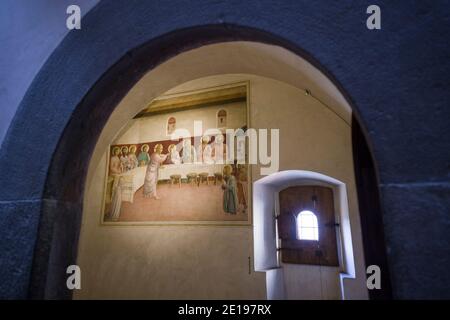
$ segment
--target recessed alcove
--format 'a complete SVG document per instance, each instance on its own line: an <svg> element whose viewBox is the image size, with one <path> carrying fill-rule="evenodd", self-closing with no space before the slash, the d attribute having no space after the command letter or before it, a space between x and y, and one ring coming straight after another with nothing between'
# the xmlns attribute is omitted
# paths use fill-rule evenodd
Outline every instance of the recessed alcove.
<svg viewBox="0 0 450 320"><path fill-rule="evenodd" d="M339 281L341 299L346 299L346 288L344 279L355 279L356 277L351 227L346 183L320 173L300 170L285 170L260 179L254 183L253 196L253 202L255 269L266 273L267 298L272 299L295 299L297 296L286 296L287 287L293 284L284 280L287 272L305 272L300 265L296 266L292 265L287 271L280 265L278 241L276 226L276 212L279 206L278 199L278 193L283 189L294 186L324 186L332 188L333 192L335 208L335 216L339 226L337 234L338 242L339 268L339 278L334 279ZM310 290L310 288L303 287L296 290Z"/></svg>

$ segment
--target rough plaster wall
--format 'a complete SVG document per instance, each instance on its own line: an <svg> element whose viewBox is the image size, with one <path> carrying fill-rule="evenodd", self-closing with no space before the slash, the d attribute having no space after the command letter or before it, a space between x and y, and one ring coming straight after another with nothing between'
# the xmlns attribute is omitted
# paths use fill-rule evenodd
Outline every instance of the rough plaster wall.
<svg viewBox="0 0 450 320"><path fill-rule="evenodd" d="M174 226L170 227L150 226L99 226L106 157L104 153L106 145L98 145L95 152L103 154L86 193L78 262L83 272L84 282L82 290L76 292L75 298L237 298L253 299L265 298L265 273L253 273L248 275L248 256L253 256L252 227ZM357 268L357 279L347 282L348 298L367 299L367 292L364 287L364 266L354 182L351 150L350 127L332 112L296 88L274 80L250 75L225 75L198 79L176 88L181 91L250 80L250 114L251 126L255 128L280 128L280 170L294 169L313 170L335 177L348 184L352 228ZM293 285L286 285L289 297L312 299L339 297L338 273L314 267L304 268L294 266L286 278ZM259 178L259 165L252 169L253 181ZM299 269L301 274L307 273L309 277L298 277ZM107 130L115 130L109 125ZM132 102L134 97L127 97ZM139 96L139 91L133 93Z"/></svg>

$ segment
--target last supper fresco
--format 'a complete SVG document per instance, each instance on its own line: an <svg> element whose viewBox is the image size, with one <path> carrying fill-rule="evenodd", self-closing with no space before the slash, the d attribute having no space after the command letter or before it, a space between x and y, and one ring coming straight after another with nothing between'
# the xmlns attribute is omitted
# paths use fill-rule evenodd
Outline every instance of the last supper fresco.
<svg viewBox="0 0 450 320"><path fill-rule="evenodd" d="M135 223L162 223L249 224L249 171L246 162L248 145L245 134L247 127L247 84L239 84L176 94L166 94L154 100L133 119L110 146L106 174L102 221L106 224Z"/></svg>

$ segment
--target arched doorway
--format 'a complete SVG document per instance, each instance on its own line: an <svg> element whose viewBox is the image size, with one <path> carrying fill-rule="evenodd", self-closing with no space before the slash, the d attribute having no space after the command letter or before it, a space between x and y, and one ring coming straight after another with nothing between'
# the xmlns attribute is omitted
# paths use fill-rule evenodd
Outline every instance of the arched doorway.
<svg viewBox="0 0 450 320"><path fill-rule="evenodd" d="M70 293L64 289L65 266L74 262L82 207L82 196L85 183L88 162L100 131L117 103L140 77L148 70L180 52L209 43L234 40L249 40L281 45L302 56L308 57L309 61L320 67L308 53L302 51L295 41L287 41L290 33L275 29L271 34L262 26L245 23L246 28L221 23L217 25L212 21L183 25L168 26L159 34L138 33L143 37L121 43L115 54L96 61L95 66L82 64L82 55L75 56L79 43L91 43L92 39L108 32L104 29L91 30L88 37L83 33L71 33L43 69L30 89L2 148L1 167L6 187L1 196L10 201L18 200L13 208L7 208L8 212L28 213L15 218L28 222L25 227L19 223L19 230L26 229L27 238L17 240L23 257L16 260L20 262L17 291L12 295L24 297L28 291L30 297L69 297ZM63 61L70 61L83 76L76 79L69 73L55 73ZM41 156L27 162L22 149L24 145L31 146L30 151ZM23 159L7 175L7 160L11 157ZM113 8L100 4L85 23L97 16L104 8L108 12L114 12ZM28 281L33 249L34 256L31 285ZM106 72L119 56L124 56L113 68ZM98 53L107 51L92 45ZM39 237L35 235L39 220ZM313 47L306 46L313 53ZM42 112L32 112L42 108ZM99 45L103 42L94 42Z"/></svg>
<svg viewBox="0 0 450 320"><path fill-rule="evenodd" d="M232 40L246 40L277 44L305 57L328 76L345 95L364 130L364 143L370 145L378 177L389 261L395 298L440 298L448 296L449 280L445 270L448 260L447 214L448 194L447 119L445 105L446 90L443 84L447 78L443 54L427 60L431 52L438 52L445 33L414 33L415 41L408 37L395 37L396 42L386 42L386 37L398 35L399 28L389 28L381 33L368 31L364 23L365 7L355 3L343 9L340 4L295 2L267 10L271 3L255 6L253 2L206 3L193 0L183 16L172 13L179 9L176 1L159 7L148 1L131 6L119 1L100 1L83 19L83 30L70 31L39 71L21 103L0 150L0 198L2 251L7 258L0 260L1 277L0 292L1 297L68 297L67 293L52 285L56 281L62 282L61 274L48 272L49 266L71 262L74 252L68 244L52 245L53 237L75 237L81 204L80 196L85 182L76 180L58 194L56 190L71 178L59 180L51 163L59 163L60 170L71 167L79 171L75 176L85 178L87 167L81 158L88 157L93 149L91 143L77 149L72 157L54 153L59 143L66 146L70 131L83 132L82 119L87 119L90 110L100 128L125 91L144 73L137 65L150 68L187 49L210 43ZM95 106L94 86L106 88L108 76L111 83L109 102L92 109L76 108L83 105ZM72 141L97 137L100 132L93 130L86 134L71 137ZM394 52L416 52L416 43L427 43L418 54L386 54ZM415 14L422 17L425 25L431 27L434 19L426 19L417 7ZM422 69L432 81L425 82L414 74ZM154 49L145 57L136 53L148 45ZM129 73L119 72L112 67L119 61ZM405 17L400 20L413 29L415 20ZM429 14L442 15L443 10L436 6ZM406 12L400 3L392 8ZM66 254L67 262L57 258ZM37 234L39 223L41 227L39 241ZM437 94L420 94L428 90ZM29 282L33 263L33 280ZM431 59L435 64L424 66ZM53 220L60 220L54 227Z"/></svg>
<svg viewBox="0 0 450 320"><path fill-rule="evenodd" d="M252 228L248 226L200 226L148 225L140 221L134 221L139 227L124 221L120 223L112 222L103 227L98 225L102 188L107 160L108 139L102 139L106 143L97 145L92 157L84 199L83 225L78 263L87 277L86 289L76 293L76 298L106 297L111 298L127 297L152 298L205 298L205 291L208 297L221 298L233 297L250 298L266 297L264 274L251 271L255 259L252 250ZM190 81L170 90L165 96L178 96L194 89L216 88L231 83L249 82L249 118L251 126L257 128L278 128L280 132L280 169L293 168L313 168L341 177L346 181L351 192L352 218L356 230L358 225L356 203L350 151L350 126L333 112L300 90L283 82L259 76L244 74L220 74ZM198 65L191 58L197 59L206 65L210 65L207 57L211 56L216 65L220 65L220 54L228 57L227 61L238 67L250 59L242 54L244 48L251 48L252 58L259 61L263 58L256 54L262 49L270 49L260 44L239 42L206 46L184 54L168 63L178 67L172 70L186 74L182 66ZM111 116L109 125L105 126L104 133L115 139L114 146L132 143L147 143L150 139L145 137L157 114L149 118L128 119L117 114ZM334 270L312 268L308 271L324 283L323 295L317 290L304 293L304 298L340 298L339 276ZM119 105L116 109L128 112L146 103L145 93L158 76L147 74ZM357 285L353 285L353 297L365 297L364 278L359 277ZM359 275L364 273L362 253L357 241ZM230 54L238 50L242 62L230 61ZM259 164L252 167L253 179L260 177ZM270 48L275 51L270 55L273 64L279 48ZM335 170L333 163L341 163L341 173ZM275 107L279 110L276 118L270 110ZM122 269L125 265L135 273L130 274ZM164 74L170 74L166 65L162 70ZM237 115L231 113L231 121ZM321 132L316 131L317 127L321 127ZM109 265L100 261L110 261ZM139 198L139 189L135 194ZM188 207L194 203L185 203ZM185 63L180 64L178 58ZM214 276L215 282L209 276ZM112 288L119 287L120 291Z"/></svg>
<svg viewBox="0 0 450 320"><path fill-rule="evenodd" d="M280 47L269 46L255 43L249 43L240 47L233 47L234 43L225 44L228 49L228 53L232 54L238 48L240 63L229 59L227 63L221 64L222 59L220 54L226 55L227 51L214 49L198 54L208 46L187 52L154 69L131 89L128 84L126 88L117 87L114 89L129 90L120 103L129 107L116 108L110 117L97 142L92 139L91 148L109 144L113 136L113 131L106 129L122 127L139 109L142 104L136 103L134 111L126 101L133 96L133 91L142 91L141 83L145 83L146 88L152 88L153 92L146 91L146 96L140 97L147 102L164 90L188 80L212 74L219 74L232 71L268 75L304 89L306 80L310 91L324 100L331 101L329 111L345 123L350 122L350 108L338 91L326 91L333 85L321 73L313 69L308 70L309 64L293 55ZM55 192L58 198L64 199L64 207L44 208L44 214L53 214L53 210L65 210L73 220L66 220L61 217L54 219L53 231L57 237L61 229L67 231L54 240L59 242L57 249L44 248L37 252L52 252L49 265L50 269L55 268L54 273L60 275L60 279L47 279L46 289L48 297L70 294L55 288L61 288L61 281L65 281L64 264L75 259L77 247L72 244L77 241L81 216L84 188L90 184L90 173L85 177L80 173L95 165L100 159L100 153L95 151L90 154L85 139L79 140L78 134L87 134L92 136L92 130L100 130L96 124L106 120L103 107L111 108L112 100L120 97L110 94L110 81L117 85L116 80L107 78L98 91L94 88L91 92L92 97L86 97L84 108L90 111L89 118L81 110L77 117L73 119L66 130L66 136L61 140L57 154L53 161L55 168L50 171L47 194ZM216 62L216 68L189 70L189 65L196 65L191 59L197 59L204 62L207 56ZM51 188L64 177L67 182L65 190ZM274 59L276 67L264 68L264 60ZM245 69L245 62L253 58L260 65L248 63ZM178 78L172 76L174 70L178 71ZM68 231L72 234L72 239L67 239ZM36 259L47 258L40 254ZM91 112L99 107L99 113ZM328 83L324 86L317 85L318 83ZM69 158L68 147L72 152ZM119 72L126 72L123 68ZM81 130L85 127L89 131ZM62 242L67 244L61 247ZM182 67L186 68L180 73ZM78 147L73 146L78 143Z"/></svg>

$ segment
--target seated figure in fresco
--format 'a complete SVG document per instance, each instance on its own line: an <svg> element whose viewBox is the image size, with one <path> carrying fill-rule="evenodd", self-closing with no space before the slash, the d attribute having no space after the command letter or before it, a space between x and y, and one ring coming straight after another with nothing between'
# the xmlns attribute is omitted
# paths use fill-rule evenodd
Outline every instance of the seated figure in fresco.
<svg viewBox="0 0 450 320"><path fill-rule="evenodd" d="M169 154L162 154L163 148L163 144L157 144L154 148L154 153L150 157L150 161L147 167L144 184L143 191L145 197L152 197L156 199L160 199L157 194L156 190L158 181L159 169L161 165L167 158Z"/></svg>
<svg viewBox="0 0 450 320"><path fill-rule="evenodd" d="M227 150L227 146L224 142L224 138L222 134L215 135L215 139L212 145L212 156L215 163L220 164L226 163Z"/></svg>
<svg viewBox="0 0 450 320"><path fill-rule="evenodd" d="M173 164L177 164L177 165L181 164L181 160L179 152L178 152L175 144L170 144L168 148L169 154L169 162Z"/></svg>
<svg viewBox="0 0 450 320"><path fill-rule="evenodd" d="M139 166L143 166L147 165L150 159L150 156L148 152L149 150L149 145L147 144L145 144L141 146L141 151L138 156L138 160Z"/></svg>
<svg viewBox="0 0 450 320"><path fill-rule="evenodd" d="M129 171L130 167L128 155L128 148L127 146L123 146L121 150L122 152L122 154L120 158L122 166L123 173L124 172Z"/></svg>
<svg viewBox="0 0 450 320"><path fill-rule="evenodd" d="M110 161L110 172L112 175L121 174L122 172L122 165L119 157L120 153L120 148L118 147L114 147Z"/></svg>
<svg viewBox="0 0 450 320"><path fill-rule="evenodd" d="M133 169L137 167L138 165L138 160L136 156L136 151L137 149L135 145L131 145L129 149L128 160L130 169Z"/></svg>
<svg viewBox="0 0 450 320"><path fill-rule="evenodd" d="M231 214L236 214L238 210L238 202L236 178L232 173L233 169L231 165L225 165L223 169L223 176L224 178L222 186L223 192L223 208L224 212Z"/></svg>
<svg viewBox="0 0 450 320"><path fill-rule="evenodd" d="M210 140L210 136L203 136L201 145L198 147L197 156L197 161L202 163L209 164L215 163L214 162L212 156L212 149L210 145L209 144Z"/></svg>
<svg viewBox="0 0 450 320"><path fill-rule="evenodd" d="M195 161L196 157L196 152L194 147L192 146L190 138L185 138L183 139L182 158L182 163L192 163Z"/></svg>

